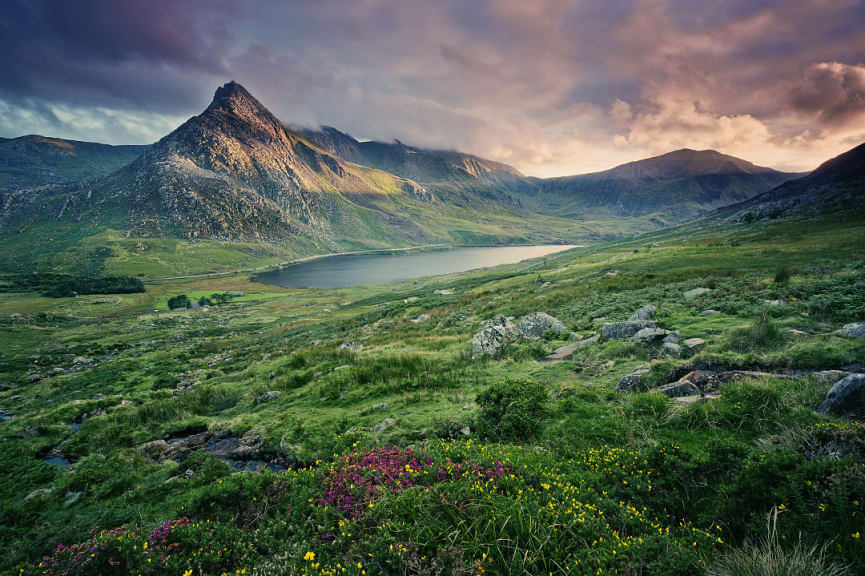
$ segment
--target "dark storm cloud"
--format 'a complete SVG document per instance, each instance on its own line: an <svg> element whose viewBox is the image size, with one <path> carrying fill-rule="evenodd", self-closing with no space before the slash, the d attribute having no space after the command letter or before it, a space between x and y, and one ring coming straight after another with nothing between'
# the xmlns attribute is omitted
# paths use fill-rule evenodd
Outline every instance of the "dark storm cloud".
<svg viewBox="0 0 865 576"><path fill-rule="evenodd" d="M862 119L865 8L860 0L792 0L704 2L696 0L611 0L603 3L550 0L323 0L238 3L218 0L90 0L84 1L10 0L0 12L0 135L11 136L30 131L116 142L150 142L205 106L217 85L232 78L244 84L284 121L308 125L331 124L364 138L399 139L421 145L464 149L511 163L528 172L549 175L597 169L679 146L716 148L760 162L797 169L810 167L865 135Z"/></svg>

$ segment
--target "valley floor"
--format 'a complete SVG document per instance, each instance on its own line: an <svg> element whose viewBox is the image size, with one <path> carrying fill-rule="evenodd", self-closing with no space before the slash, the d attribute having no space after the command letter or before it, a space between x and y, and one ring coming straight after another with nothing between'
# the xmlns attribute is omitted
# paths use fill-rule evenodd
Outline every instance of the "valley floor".
<svg viewBox="0 0 865 576"><path fill-rule="evenodd" d="M845 324L865 321L865 219L851 216L847 221L799 220L731 226L706 221L598 246L574 249L535 261L397 285L327 290L291 290L254 283L245 275L151 281L145 293L52 299L33 294L0 294L0 572L11 574L550 574L737 574L737 563L759 563L771 552L792 562L823 563L813 574L865 572L865 425L815 412L830 386L823 370L865 371L865 340L836 332ZM568 332L531 342L512 340L501 358L470 358L472 335L498 313L517 319L543 311L563 321ZM656 324L693 342L677 356L661 344L609 339L573 345L601 333L604 322L624 321L645 304L657 306ZM704 397L672 398L657 389L693 371L733 375ZM196 298L217 292L244 292L230 303L193 310L167 311L167 298L181 294ZM616 391L620 381L640 367L632 392ZM697 288L709 289L693 299L684 295Z"/></svg>

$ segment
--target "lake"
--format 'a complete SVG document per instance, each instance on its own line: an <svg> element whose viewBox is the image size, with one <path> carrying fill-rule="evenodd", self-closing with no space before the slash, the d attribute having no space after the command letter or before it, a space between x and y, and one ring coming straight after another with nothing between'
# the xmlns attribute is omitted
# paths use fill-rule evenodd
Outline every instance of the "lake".
<svg viewBox="0 0 865 576"><path fill-rule="evenodd" d="M433 276L513 263L562 251L574 247L570 245L538 245L534 246L468 247L443 250L337 255L325 257L296 264L283 269L259 274L256 281L268 284L291 288L328 288L395 283L426 276Z"/></svg>

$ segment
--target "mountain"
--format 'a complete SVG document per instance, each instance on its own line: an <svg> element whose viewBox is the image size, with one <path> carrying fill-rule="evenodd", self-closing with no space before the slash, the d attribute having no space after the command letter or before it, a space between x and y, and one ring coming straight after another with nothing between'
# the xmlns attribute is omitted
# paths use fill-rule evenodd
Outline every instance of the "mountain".
<svg viewBox="0 0 865 576"><path fill-rule="evenodd" d="M113 172L137 158L147 146L112 146L98 143L59 139L35 135L29 135L11 139L0 138L0 188L15 189L77 181Z"/></svg>
<svg viewBox="0 0 865 576"><path fill-rule="evenodd" d="M334 221L355 227L354 234L363 235L378 223L385 227L394 216L377 209L373 215L367 206L351 203L371 197L398 194L429 203L435 199L416 183L344 161L321 150L287 128L240 85L232 82L219 88L208 108L144 151L136 160L112 174L93 181L58 188L36 199L37 206L56 217L118 226L137 236L166 234L183 237L228 240L276 241L292 235L303 235L305 240L328 245L336 234ZM391 232L408 239L419 240L423 234L409 221L401 219Z"/></svg>
<svg viewBox="0 0 865 576"><path fill-rule="evenodd" d="M770 218L800 213L823 213L847 210L862 212L865 201L865 143L825 162L807 176L792 180L747 200L721 209L716 212L732 212L728 220L735 221Z"/></svg>
<svg viewBox="0 0 865 576"><path fill-rule="evenodd" d="M346 160L367 166L377 168L423 184L480 184L498 186L509 186L525 177L512 166L456 151L426 149L407 145L397 140L392 143L369 141L362 142L332 127L325 126L318 130L302 130L302 134L322 148Z"/></svg>
<svg viewBox="0 0 865 576"><path fill-rule="evenodd" d="M712 150L681 149L663 155L621 165L606 171L582 175L545 179L530 179L521 190L521 198L526 206L539 212L567 217L591 214L625 218L646 217L660 226L685 221L707 210L744 200L774 187L796 175L757 166L747 161Z"/></svg>

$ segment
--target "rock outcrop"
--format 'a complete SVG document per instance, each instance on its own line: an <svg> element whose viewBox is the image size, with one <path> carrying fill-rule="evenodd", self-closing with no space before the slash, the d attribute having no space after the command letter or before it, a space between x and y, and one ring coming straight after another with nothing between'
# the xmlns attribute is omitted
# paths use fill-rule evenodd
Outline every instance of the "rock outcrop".
<svg viewBox="0 0 865 576"><path fill-rule="evenodd" d="M487 322L481 330L472 338L471 352L472 358L476 359L487 354L495 358L499 357L509 341L513 339L517 334L516 328L512 322L502 315L498 315Z"/></svg>
<svg viewBox="0 0 865 576"><path fill-rule="evenodd" d="M557 335L563 335L568 332L564 324L557 319L543 312L528 314L520 322L518 326L519 335L525 340L534 341L538 340L544 337L549 333L553 333Z"/></svg>
<svg viewBox="0 0 865 576"><path fill-rule="evenodd" d="M828 393L825 401L818 406L817 410L822 413L859 419L865 419L865 374L851 374L834 384Z"/></svg>

